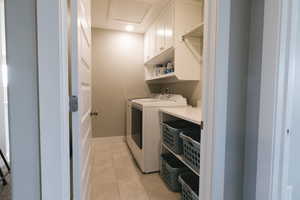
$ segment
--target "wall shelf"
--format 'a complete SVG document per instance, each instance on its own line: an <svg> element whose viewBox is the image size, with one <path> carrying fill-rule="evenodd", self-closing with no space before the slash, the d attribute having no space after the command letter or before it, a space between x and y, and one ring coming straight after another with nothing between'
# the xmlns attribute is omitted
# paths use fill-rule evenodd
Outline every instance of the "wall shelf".
<svg viewBox="0 0 300 200"><path fill-rule="evenodd" d="M180 76L179 78L175 72L173 72L168 74L156 76L154 77L150 77L145 80L150 84L154 84L169 83L187 82L193 82L198 81L200 80L189 80L181 79Z"/></svg>
<svg viewBox="0 0 300 200"><path fill-rule="evenodd" d="M146 81L151 81L163 79L172 78L176 78L176 76L174 72L166 74L153 77L147 79Z"/></svg>
<svg viewBox="0 0 300 200"><path fill-rule="evenodd" d="M198 62L199 63L203 62L202 61L202 56L201 49L202 49L201 45L201 41L199 40L200 41L193 39L195 38L186 38L184 41L186 45L193 55Z"/></svg>
<svg viewBox="0 0 300 200"><path fill-rule="evenodd" d="M145 65L153 65L165 63L169 61L175 60L174 59L174 47L170 47L159 54L155 56L146 62Z"/></svg>
<svg viewBox="0 0 300 200"><path fill-rule="evenodd" d="M196 38L200 38L203 37L204 25L205 24L201 23L193 27L189 30L184 33L182 37L184 41L187 38L192 37Z"/></svg>
<svg viewBox="0 0 300 200"><path fill-rule="evenodd" d="M202 23L193 27L185 33L182 37L182 39L195 58L198 62L199 63L203 62L202 61L202 45L201 39L203 38L203 34L204 24Z"/></svg>

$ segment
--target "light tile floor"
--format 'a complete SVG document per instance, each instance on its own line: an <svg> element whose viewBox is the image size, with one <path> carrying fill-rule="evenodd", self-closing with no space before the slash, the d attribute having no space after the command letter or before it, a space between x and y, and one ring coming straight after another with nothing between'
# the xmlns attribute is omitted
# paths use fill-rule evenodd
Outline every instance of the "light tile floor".
<svg viewBox="0 0 300 200"><path fill-rule="evenodd" d="M160 178L159 173L149 174L142 174L135 163L125 142L110 142L96 141L93 142L93 153L91 181L92 181L92 200L180 200L180 194L171 192Z"/></svg>

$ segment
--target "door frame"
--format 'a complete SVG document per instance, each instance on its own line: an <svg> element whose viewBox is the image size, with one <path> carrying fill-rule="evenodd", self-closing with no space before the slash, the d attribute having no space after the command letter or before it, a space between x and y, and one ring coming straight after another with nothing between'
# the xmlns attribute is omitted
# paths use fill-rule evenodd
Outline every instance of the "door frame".
<svg viewBox="0 0 300 200"><path fill-rule="evenodd" d="M44 200L66 200L71 198L70 183L71 178L70 169L70 150L69 127L69 95L68 72L68 13L67 0L52 0L50 1L36 0L37 34L38 74L39 108L40 141L41 175L41 198Z"/></svg>
<svg viewBox="0 0 300 200"><path fill-rule="evenodd" d="M200 174L202 174L200 180L199 199L219 200L224 198L225 176L225 164L226 130L228 86L229 56L230 30L231 0L205 0L204 25L205 23L204 32L204 46L203 65L205 66L202 73L203 87L202 95L203 103L203 115L204 127L201 139L201 156L200 161L201 165Z"/></svg>
<svg viewBox="0 0 300 200"><path fill-rule="evenodd" d="M204 52L204 65L209 66L205 68L203 75L203 80L204 88L203 93L205 110L203 110L204 130L203 145L201 147L201 154L206 156L201 156L201 163L205 163L201 169L200 174L205 174L205 176L201 176L200 183L200 194L199 199L205 199L216 200L223 199L224 189L224 170L226 131L227 106L228 86L228 67L230 32L230 18L231 0L207 0L205 3L205 32L206 38L204 44L210 50ZM54 1L60 4L60 13L55 10L51 14L49 7L40 0L38 0L39 4L38 21L39 27L38 31L40 39L51 36L47 32L52 33L54 38L58 42L56 47L62 51L56 58L60 61L58 66L66 66L66 61L64 58L68 57L64 53L67 47L66 41L67 33L63 26L56 26L56 29L47 28L48 20L54 17L60 25L65 23L65 18L67 10L63 0ZM58 188L60 184L52 184L51 188L46 187L52 180L51 175L45 172L49 170L56 170L47 168L47 165L50 161L48 157L55 146L45 148L46 144L49 144L54 141L49 140L47 134L41 134L41 146L45 146L41 149L42 167L42 195L50 194L51 189L61 191L60 196L68 196L67 189L70 185L62 190ZM67 76L66 72L64 71L65 67L60 67L58 72L61 83L59 87L53 88L49 88L50 79L45 80L40 78L40 90L42 93L45 88L49 89L53 92L63 92L66 86ZM60 96L62 101L58 104L61 112L65 114L68 100L62 93L55 94ZM48 47L51 42L39 43L39 53L41 50L41 55L49 51ZM67 165L62 158L61 163L61 168L56 169L59 175L63 171ZM61 144L59 151L54 151L59 155L66 155L65 149ZM49 68L48 58L39 58L39 64L46 64ZM50 99L42 98L45 107L48 103L52 103ZM46 70L41 70L39 74L47 78ZM67 182L66 176L62 179L57 178L62 184ZM44 120L49 118L46 113L41 112ZM66 143L66 137L61 138L61 135L55 139L61 139ZM59 131L63 131L68 127L63 125ZM45 126L44 129L49 128L46 123L41 123ZM56 122L60 121L52 118ZM56 31L61 34L55 34ZM54 47L52 53L55 53ZM61 199L69 199L65 197ZM46 182L49 177L50 179Z"/></svg>
<svg viewBox="0 0 300 200"><path fill-rule="evenodd" d="M258 147L257 177L256 190L256 199L279 200L284 199L285 194L283 184L285 182L286 166L284 165L285 157L284 155L288 145L288 139L291 129L291 109L292 101L291 92L293 92L294 72L294 65L290 60L292 55L291 52L295 45L293 31L295 23L295 18L297 13L296 6L297 0L265 0L264 36L263 43L262 72L261 94L260 105Z"/></svg>
<svg viewBox="0 0 300 200"><path fill-rule="evenodd" d="M8 119L8 115L7 110L8 112L8 106L7 102L5 102L7 95L7 84L5 87L3 80L3 74L6 73L2 65L6 65L6 58L5 54L6 54L5 33L5 13L4 0L0 0L0 13L1 11L0 15L0 69L0 82L1 80L0 87L1 87L0 92L2 92L2 94L0 94L1 98L1 100L0 104L3 104L0 106L2 114L0 114L1 118L3 124L2 124L0 129L1 131L0 136L0 140L3 140L3 143L0 142L0 148L2 143L2 150L4 154L9 163L10 160L9 157L9 140ZM3 167L0 163L0 168Z"/></svg>
<svg viewBox="0 0 300 200"><path fill-rule="evenodd" d="M65 200L70 199L70 164L69 141L69 117L68 76L67 13L67 0L53 0L49 1L35 0L9 1L5 0L6 41L9 78L9 111L11 166L12 188L12 199L20 199Z"/></svg>

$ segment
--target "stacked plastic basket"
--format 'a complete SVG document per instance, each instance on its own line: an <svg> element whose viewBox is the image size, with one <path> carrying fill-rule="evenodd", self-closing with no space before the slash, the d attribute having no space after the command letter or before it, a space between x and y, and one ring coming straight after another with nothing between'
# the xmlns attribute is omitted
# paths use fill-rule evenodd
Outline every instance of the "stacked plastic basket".
<svg viewBox="0 0 300 200"><path fill-rule="evenodd" d="M195 171L198 172L200 171L200 147L201 131L200 126L191 123L183 120L177 120L166 122L161 124L162 128L162 138L164 145L168 147L174 154L180 155L187 165ZM179 160L171 153L161 155L161 160L162 165L161 170L161 177L172 191L177 192L182 191L182 200L194 200L198 199L199 181L199 176L192 172Z"/></svg>

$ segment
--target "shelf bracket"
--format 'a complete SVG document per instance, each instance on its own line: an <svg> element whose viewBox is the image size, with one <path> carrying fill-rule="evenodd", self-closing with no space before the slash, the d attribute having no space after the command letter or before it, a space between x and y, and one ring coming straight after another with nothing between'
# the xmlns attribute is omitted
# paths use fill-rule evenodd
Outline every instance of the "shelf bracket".
<svg viewBox="0 0 300 200"><path fill-rule="evenodd" d="M198 62L200 65L201 63L202 58L201 55L196 49L193 45L188 38L183 36L183 40L186 45L191 52Z"/></svg>

